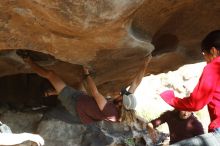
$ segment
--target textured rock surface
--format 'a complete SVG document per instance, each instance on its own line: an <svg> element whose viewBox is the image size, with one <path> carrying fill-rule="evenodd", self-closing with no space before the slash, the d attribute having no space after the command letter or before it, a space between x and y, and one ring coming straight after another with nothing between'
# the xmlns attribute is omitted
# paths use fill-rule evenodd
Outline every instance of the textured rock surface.
<svg viewBox="0 0 220 146"><path fill-rule="evenodd" d="M167 73L164 73L156 75L151 75L143 79L135 94L138 100L137 103L138 103L138 107L136 109L140 115L146 119L153 119L158 116L165 111L174 109L166 103L164 101L159 95L162 91L167 90L173 90L176 96L181 98L189 96L195 87L198 81L203 69L206 64L205 62L200 62L200 63L184 65L177 70L175 71L171 71ZM210 122L210 120L207 106L204 107L204 108L199 111L194 113L202 123L205 132L208 132L208 126ZM166 124L159 127L159 130L164 132L169 134L169 130Z"/></svg>
<svg viewBox="0 0 220 146"><path fill-rule="evenodd" d="M199 43L206 33L220 27L219 11L220 5L218 0L204 1L195 0L173 1L167 0L163 1L157 0L152 1L148 0L57 0L53 1L47 0L25 0L21 1L15 0L2 0L0 4L0 76L10 75L25 72L30 72L29 68L25 68L22 62L14 53L11 49L26 49L44 53L47 59L38 57L38 61L54 70L63 77L66 82L73 86L77 86L80 81L80 65L85 64L91 66L96 73L96 81L100 89L105 93L120 89L121 87L129 84L140 63L145 55L152 52L155 45L154 56L148 69L148 73L159 73L174 69L183 64L195 62L201 59L199 51ZM52 58L47 55L54 56L53 61L47 58Z"/></svg>
<svg viewBox="0 0 220 146"><path fill-rule="evenodd" d="M45 146L104 146L108 145L115 146L126 145L126 144L130 146L133 145L139 146L152 145L152 142L145 128L142 127L141 124L137 124L131 127L122 124L116 123L101 122L89 125L75 124L68 124L64 122L54 119L42 120L43 113L35 112L31 111L21 112L8 110L9 109L5 108L0 110L1 116L1 121L7 124L11 129L13 133L20 133L27 132L40 134L44 138L45 142ZM31 146L33 145L30 141L26 141L18 146ZM161 133L161 137L159 137L160 140L165 138L165 135Z"/></svg>
<svg viewBox="0 0 220 146"><path fill-rule="evenodd" d="M97 0L90 1L86 0L80 1L63 0L49 1L33 0L17 1L12 0L8 1L0 1L0 30L0 50L23 49L27 49L52 55L59 61L49 67L55 70L71 85L75 85L80 82L79 75L79 65L85 64L91 66L96 73L97 78L96 79L98 85L102 86L103 90L112 86L114 89L115 83L118 84L116 90L123 83L128 84L130 77L137 68L142 58L153 50L153 46L150 42L138 40L129 32L130 28L130 23L134 14L139 7L143 4L143 0L133 0L95 1ZM1 55L1 67L3 71L0 75L1 76L19 73L28 71L23 68L19 59L10 51ZM127 71L125 76L125 70Z"/></svg>
<svg viewBox="0 0 220 146"><path fill-rule="evenodd" d="M42 97L44 93L49 87L47 81L31 74L19 74L22 73L31 73L30 68L24 65L24 62L14 53L18 49L26 49L31 51L31 56L37 63L55 71L70 85L77 88L82 79L82 74L81 65L89 65L93 71L96 83L101 92L106 95L110 92L119 91L122 86L126 86L130 83L146 54L152 53L153 57L148 67L148 74L152 73L155 74L175 69L184 64L197 62L201 60L201 56L199 51L201 39L210 31L215 29L219 29L220 23L220 0L214 0L207 1L197 0L183 0L185 1L164 0L76 0L0 0L0 7L0 103L8 103L10 108L25 110L31 109L35 106L43 105L52 106L56 105L56 100L45 101L46 99ZM50 123L46 122L37 129L37 125L42 115L29 115L24 118L22 113L12 113L5 111L2 117L3 122L7 122L12 128L16 132L27 130L27 132L34 132L37 130L44 135L48 135L45 130L40 128ZM62 140L58 139L60 133L55 133L52 140L48 138L48 142L52 143L55 139L64 145ZM79 129L79 132L84 132L89 129L77 125L74 129ZM51 130L61 123L52 121ZM112 143L112 137L108 138L102 143ZM72 126L64 124L62 128L64 131ZM74 133L68 133L67 140L71 136L75 137ZM20 124L11 125L12 121L19 122ZM103 133L94 136L103 138ZM77 144L84 138L78 137ZM27 128L25 125L26 122L30 124ZM89 138L91 134L87 134L85 137ZM108 133L115 133L110 130ZM96 145L94 142L89 145ZM97 129L93 129L95 134ZM145 137L145 141L149 138ZM89 142L88 138L85 142Z"/></svg>
<svg viewBox="0 0 220 146"><path fill-rule="evenodd" d="M29 132L40 133L44 137L47 146L64 145L73 145L73 144L82 146L87 145L91 145L95 146L106 145L117 146L124 145L130 143L135 142L137 146L142 146L144 142L147 145L152 145L151 141L147 132L140 124L135 124L132 128L128 128L128 127L121 124L114 123L102 122L89 126L85 126L77 124L72 125L64 123L64 122L52 119L48 120L42 120L45 110L38 110L42 112L33 111L34 108L22 108L23 112L17 112L10 107L10 110L4 106L0 104L0 120L4 123L8 124L15 133L24 131ZM142 112L143 116L147 119L153 119L160 115L163 111L170 109L158 95L155 91L160 90L166 88L174 88L175 94L183 97L188 95L192 91L198 80L205 63L197 63L199 64L187 65L180 68L174 72L170 72L166 74L152 75L143 79L142 83L137 90L136 95L138 99L138 111ZM199 112L198 116L201 121L206 132L207 132L207 128L210 121L208 117L207 110L205 107L203 110ZM29 146L32 144L29 142L19 146ZM168 132L168 129L162 131ZM191 72L193 68L195 71ZM165 137L159 137L162 139ZM148 90L146 90L146 85Z"/></svg>

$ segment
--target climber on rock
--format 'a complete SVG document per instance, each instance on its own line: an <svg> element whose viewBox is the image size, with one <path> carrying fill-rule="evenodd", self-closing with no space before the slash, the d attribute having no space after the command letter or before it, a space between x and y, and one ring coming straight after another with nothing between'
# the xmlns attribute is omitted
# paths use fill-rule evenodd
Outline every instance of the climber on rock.
<svg viewBox="0 0 220 146"><path fill-rule="evenodd" d="M127 124L134 122L136 118L135 113L136 99L133 94L136 89L140 83L145 73L146 68L151 58L151 56L146 57L142 64L140 69L136 75L128 90L129 91L123 91L123 95L119 95L114 97L110 100L106 99L98 90L94 81L92 78L90 73L87 67L83 67L85 79L90 90L91 96L86 93L82 91L79 91L67 85L54 71L45 69L32 61L30 57L24 57L23 52L16 53L23 58L26 63L30 66L32 70L40 76L49 80L52 85L55 89L58 95L58 99L60 100L62 104L69 113L65 116L67 120L63 120L70 123L79 123L88 124L104 120L114 122L119 122L121 121L129 123ZM62 114L64 117L64 113L62 113L57 109L50 112L52 114L56 117L56 112Z"/></svg>

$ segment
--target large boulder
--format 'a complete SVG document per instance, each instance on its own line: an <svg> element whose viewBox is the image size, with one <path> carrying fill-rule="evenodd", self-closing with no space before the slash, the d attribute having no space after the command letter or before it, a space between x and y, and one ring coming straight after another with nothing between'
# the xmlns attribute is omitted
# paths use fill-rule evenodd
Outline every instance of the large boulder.
<svg viewBox="0 0 220 146"><path fill-rule="evenodd" d="M104 93L118 91L121 87L129 84L138 68L146 55L150 53L154 55L152 60L148 68L148 73L153 73L155 74L175 69L183 64L196 62L201 59L199 48L200 41L209 31L219 28L220 22L218 13L220 5L218 0L206 1L194 1L190 0L180 1L163 1L157 0L153 1L143 0L105 0L101 1L91 0L82 0L78 1L66 0L58 0L54 1L44 0L22 0L24 1L8 0L10 1L0 1L0 76L12 75L13 74L30 72L30 69L24 67L23 62L15 55L14 50L21 49L32 50L38 61L49 68L55 70L69 85L76 86L81 80L81 69L80 65L89 65L96 74L95 80L100 90ZM40 51L44 55L37 55Z"/></svg>
<svg viewBox="0 0 220 146"><path fill-rule="evenodd" d="M59 119L50 118L44 119L44 114L41 110L36 111L30 110L21 112L15 110L11 110L7 108L0 108L1 117L1 121L6 124L10 127L13 133L21 133L25 132L38 134L43 137L45 142L45 146L104 146L109 145L114 146L127 145L131 146L132 145L143 146L148 145L152 145L152 141L149 137L148 133L142 122L138 122L132 126L129 126L122 123L111 123L103 121L98 123L94 123L89 125L77 124L73 123L69 124L64 122ZM26 141L18 145L21 146L31 146L34 144L30 141ZM160 133L160 137L158 137L158 142L166 138L166 134Z"/></svg>
<svg viewBox="0 0 220 146"><path fill-rule="evenodd" d="M6 103L13 109L27 110L26 108L32 109L36 106L42 106L42 103L48 107L56 105L56 100L45 101L44 94L45 89L49 88L48 82L41 78L32 74L31 70L16 53L16 50L22 49L29 50L30 56L39 64L54 71L63 78L65 82L71 86L79 89L79 83L83 81L82 69L82 65L89 66L93 73L94 78L99 90L105 95L111 94L130 84L135 74L146 56L151 53L153 57L147 69L146 75L155 74L177 69L181 65L201 61L202 57L200 50L200 43L203 37L209 32L215 29L219 29L220 23L220 0L203 1L187 0L182 1L158 0L151 1L147 0L64 0L0 0L0 103ZM31 126L27 128L22 122L21 126L31 132L31 129L36 130L36 120L30 120ZM80 129L79 132L85 132L88 127L75 126L75 129ZM107 136L106 141L102 141L104 144L113 142L114 138ZM54 127L61 123L52 121L53 124L50 130L57 130ZM61 131L72 127L71 125L62 125ZM44 129L37 129L42 135L48 135ZM104 134L101 133L95 136L102 138ZM23 118L17 117L21 114L16 114L15 120ZM41 115L31 117L38 120ZM43 121L45 125L50 125L48 121ZM71 136L75 137L73 132L65 138ZM84 138L89 138L91 134L87 134ZM60 143L63 144L62 140L58 139ZM59 137L54 134L54 138Z"/></svg>

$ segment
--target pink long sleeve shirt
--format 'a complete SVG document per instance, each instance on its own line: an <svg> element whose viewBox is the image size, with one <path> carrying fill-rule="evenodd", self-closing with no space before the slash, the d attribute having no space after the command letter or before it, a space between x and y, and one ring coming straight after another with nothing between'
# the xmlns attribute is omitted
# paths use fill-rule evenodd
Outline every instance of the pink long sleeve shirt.
<svg viewBox="0 0 220 146"><path fill-rule="evenodd" d="M186 97L182 99L175 97L174 93L172 90L168 90L160 94L160 95L164 101L168 103L170 105L179 110L192 111L197 111L201 109L206 105L208 105L208 109L211 121L209 125L209 132L211 132L216 128L220 128L220 57L217 57L204 67L202 74L197 85L189 97Z"/></svg>

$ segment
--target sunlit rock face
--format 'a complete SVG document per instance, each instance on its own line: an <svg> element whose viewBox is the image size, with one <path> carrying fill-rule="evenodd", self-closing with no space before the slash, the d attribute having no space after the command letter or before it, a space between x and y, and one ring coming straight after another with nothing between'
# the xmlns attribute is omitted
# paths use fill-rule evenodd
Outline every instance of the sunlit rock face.
<svg viewBox="0 0 220 146"><path fill-rule="evenodd" d="M183 64L192 63L196 62L201 59L200 46L201 41L207 33L211 31L219 28L220 20L218 19L220 14L219 11L220 5L220 1L216 0L208 1L208 2L196 0L197 1L189 0L180 1L176 1L164 0L166 1L154 0L155 1L146 0L139 9L135 15L133 19L133 26L140 32L142 32L142 36L146 36L151 39L152 44L154 44L155 48L153 52L154 57L149 68L149 72L154 73L162 72L172 70L178 66Z"/></svg>
<svg viewBox="0 0 220 146"><path fill-rule="evenodd" d="M94 73L95 80L100 90L104 93L119 91L122 86L127 86L131 81L144 58L147 54L152 53L153 58L148 68L148 73L153 73L155 74L175 69L181 65L188 63L196 62L201 59L200 52L200 41L209 31L219 28L220 24L219 14L220 3L218 0L206 1L193 0L176 1L164 0L166 1L156 0L98 0L29 0L1 0L0 5L0 77L22 73L31 73L31 71L15 53L16 49L25 49L33 51L32 55L38 63L56 72L69 84L75 87L83 80L81 68L81 65L88 65Z"/></svg>
<svg viewBox="0 0 220 146"><path fill-rule="evenodd" d="M214 0L207 1L197 0L104 0L0 0L0 103L7 106L14 111L14 108L24 111L35 109L44 106L49 107L56 106L58 100L50 98L44 98L44 92L51 87L47 81L33 74L31 70L16 53L16 50L22 49L29 50L30 55L33 60L46 68L54 70L67 84L79 89L79 83L83 81L82 65L86 65L91 69L93 77L100 91L105 95L113 93L130 84L146 55L152 53L153 57L148 67L146 74L156 74L173 70L184 64L197 62L201 60L200 47L200 41L209 31L220 28L220 0ZM60 121L39 122L42 115L38 115L29 122L20 117L8 116L9 117L15 117L15 120L8 119L5 114L0 119L16 130L8 121L15 121L18 127L17 118L27 122L18 122L20 123L34 123L29 126L28 132L37 132L45 136L46 143L55 141L60 133L54 132L54 136L47 135L47 132L44 126L51 125L51 130L57 130L55 125L60 125ZM76 133L68 133L66 139L58 141L59 145L68 145L62 141L71 143L70 137ZM112 143L112 138L108 138L110 132L107 132L107 143L102 144L105 145ZM84 132L86 128L71 127L74 129L78 129ZM62 124L63 131L70 126ZM27 131L20 126L22 128L19 132ZM101 134L100 141L102 139L105 134ZM103 127L111 127L109 126L100 126ZM78 140L82 140L80 136Z"/></svg>
<svg viewBox="0 0 220 146"><path fill-rule="evenodd" d="M149 41L136 39L131 30L131 21L139 7L143 4L144 0L134 0L94 1L82 0L78 1L66 0L47 1L35 0L31 1L27 0L23 1L18 1L10 0L10 1L0 1L0 50L8 50L0 58L1 67L3 71L0 76L8 75L25 72L30 72L30 69L25 68L21 60L14 53L9 51L13 49L25 49L43 53L53 56L56 61L50 65L45 66L56 71L69 84L74 86L82 80L80 76L81 69L80 65L88 65L95 73L97 83L103 91L118 89L123 84L128 84L145 55L149 54L155 48Z"/></svg>

